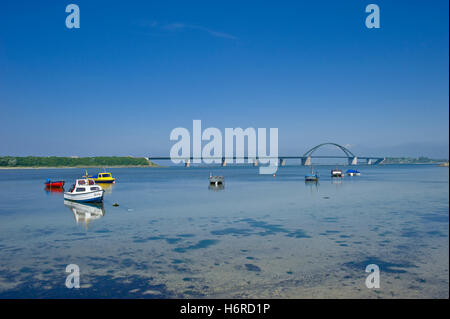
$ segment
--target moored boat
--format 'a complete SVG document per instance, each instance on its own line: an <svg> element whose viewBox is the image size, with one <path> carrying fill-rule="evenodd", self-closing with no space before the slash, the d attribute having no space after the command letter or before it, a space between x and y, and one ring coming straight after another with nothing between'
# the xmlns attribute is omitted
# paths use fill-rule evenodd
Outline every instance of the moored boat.
<svg viewBox="0 0 450 319"><path fill-rule="evenodd" d="M210 185L214 185L217 186L219 185L223 185L224 181L224 176L214 176L210 173L209 179Z"/></svg>
<svg viewBox="0 0 450 319"><path fill-rule="evenodd" d="M104 173L99 173L92 176L89 176L89 179L91 179L95 181L97 183L115 183L115 178L113 178L111 173L107 172L102 172Z"/></svg>
<svg viewBox="0 0 450 319"><path fill-rule="evenodd" d="M350 169L346 171L347 175L352 176L360 176L360 172L358 170Z"/></svg>
<svg viewBox="0 0 450 319"><path fill-rule="evenodd" d="M331 176L334 177L344 177L344 172L343 174L342 170L336 169L332 169L331 172Z"/></svg>
<svg viewBox="0 0 450 319"><path fill-rule="evenodd" d="M92 180L86 178L84 179L77 179L75 184L71 188L69 191L64 193L64 199L83 203L98 203L103 202L104 191L101 186L97 184Z"/></svg>
<svg viewBox="0 0 450 319"><path fill-rule="evenodd" d="M311 168L311 173L306 175L305 176L305 182L317 182L319 180L319 176L316 172L315 174L312 167Z"/></svg>
<svg viewBox="0 0 450 319"><path fill-rule="evenodd" d="M45 183L46 188L62 188L64 186L65 182L66 181L53 181L49 179L47 179Z"/></svg>

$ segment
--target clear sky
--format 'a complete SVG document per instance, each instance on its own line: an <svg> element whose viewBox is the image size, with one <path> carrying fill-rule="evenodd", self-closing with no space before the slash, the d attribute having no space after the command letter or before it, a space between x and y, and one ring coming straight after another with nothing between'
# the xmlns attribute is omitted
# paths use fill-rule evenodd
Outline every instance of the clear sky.
<svg viewBox="0 0 450 319"><path fill-rule="evenodd" d="M448 1L170 1L23 1L1 1L0 8L0 155L135 155L168 155L173 142L168 139L171 130L180 126L192 129L192 120L200 118L204 127L277 127L279 131L279 154L300 155L316 144L331 141L346 145L359 155L448 157L449 141L449 28ZM381 10L381 29L365 28L365 6L375 2ZM79 4L81 13L81 29L67 29L65 6L71 3Z"/></svg>

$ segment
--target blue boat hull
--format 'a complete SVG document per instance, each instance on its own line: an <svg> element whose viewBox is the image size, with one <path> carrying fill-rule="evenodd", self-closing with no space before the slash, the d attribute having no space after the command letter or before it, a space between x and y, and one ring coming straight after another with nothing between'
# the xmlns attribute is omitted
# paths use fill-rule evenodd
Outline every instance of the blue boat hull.
<svg viewBox="0 0 450 319"><path fill-rule="evenodd" d="M99 197L97 197L89 199L82 200L68 199L65 200L69 200L73 202L86 203L102 203L103 201L103 196Z"/></svg>

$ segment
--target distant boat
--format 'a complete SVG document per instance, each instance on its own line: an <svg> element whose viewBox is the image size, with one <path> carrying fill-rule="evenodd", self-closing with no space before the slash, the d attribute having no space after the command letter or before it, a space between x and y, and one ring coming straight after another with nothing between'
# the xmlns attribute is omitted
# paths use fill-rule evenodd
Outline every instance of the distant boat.
<svg viewBox="0 0 450 319"><path fill-rule="evenodd" d="M344 177L344 175L342 171L342 170L337 169L333 169L332 171L331 169L331 176L334 177Z"/></svg>
<svg viewBox="0 0 450 319"><path fill-rule="evenodd" d="M91 179L86 178L84 179L77 179L75 184L71 188L69 191L64 193L64 199L83 203L99 203L103 202L104 190Z"/></svg>
<svg viewBox="0 0 450 319"><path fill-rule="evenodd" d="M104 173L99 173L95 175L91 176L88 178L93 180L97 183L115 183L115 178L113 178L111 173L107 172L102 172Z"/></svg>
<svg viewBox="0 0 450 319"><path fill-rule="evenodd" d="M306 175L305 176L305 182L317 182L319 179L319 177L317 173L314 173L312 166L311 169L311 173Z"/></svg>
<svg viewBox="0 0 450 319"><path fill-rule="evenodd" d="M360 176L360 172L358 170L350 169L346 171L346 174L350 176Z"/></svg>
<svg viewBox="0 0 450 319"><path fill-rule="evenodd" d="M52 181L49 179L47 179L45 183L46 188L63 188L65 181Z"/></svg>
<svg viewBox="0 0 450 319"><path fill-rule="evenodd" d="M214 176L210 173L209 179L210 185L214 185L216 186L223 185L224 181L224 176Z"/></svg>

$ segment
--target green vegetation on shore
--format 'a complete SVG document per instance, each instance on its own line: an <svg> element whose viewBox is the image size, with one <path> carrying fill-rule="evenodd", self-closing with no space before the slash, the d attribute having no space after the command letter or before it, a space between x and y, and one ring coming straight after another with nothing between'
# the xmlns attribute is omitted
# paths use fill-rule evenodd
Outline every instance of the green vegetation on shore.
<svg viewBox="0 0 450 319"><path fill-rule="evenodd" d="M123 166L156 167L158 165L142 157L63 157L55 157L57 156L43 157L28 156L26 157L16 157L6 156L4 157L0 157L0 168L29 167L35 167L39 168L50 167L106 167Z"/></svg>
<svg viewBox="0 0 450 319"><path fill-rule="evenodd" d="M447 162L449 161L446 159L433 159L425 157L412 158L410 157L388 157L384 160L383 164L437 164Z"/></svg>

